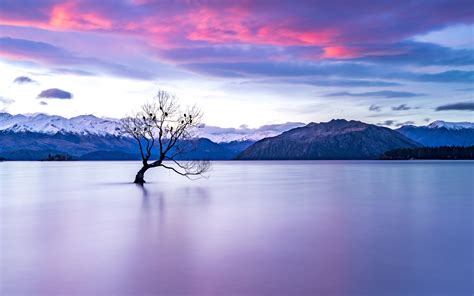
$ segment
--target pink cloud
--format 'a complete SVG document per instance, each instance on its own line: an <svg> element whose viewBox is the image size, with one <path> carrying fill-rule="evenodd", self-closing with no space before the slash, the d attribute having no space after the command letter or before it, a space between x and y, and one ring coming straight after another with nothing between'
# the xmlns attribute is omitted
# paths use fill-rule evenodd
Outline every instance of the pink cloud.
<svg viewBox="0 0 474 296"><path fill-rule="evenodd" d="M343 46L329 46L324 48L324 54L321 56L324 58L339 58L343 59L348 58L353 58L362 55L360 51L356 49Z"/></svg>
<svg viewBox="0 0 474 296"><path fill-rule="evenodd" d="M52 31L75 31L109 33L117 34L141 40L145 44L149 44L154 56L159 56L159 51L177 48L201 48L205 46L233 46L237 45L262 46L270 46L281 49L279 54L275 52L267 59L276 60L292 57L304 59L349 59L371 55L394 55L389 45L403 40L414 35L441 27L451 23L472 21L472 17L462 9L462 5L451 5L448 1L420 7L421 4L402 1L396 5L388 1L384 1L368 4L363 1L354 3L349 10L338 0L292 4L284 1L260 2L249 1L239 2L159 2L144 0L104 2L86 2L79 0L65 0L51 5L38 3L37 7L26 8L19 4L6 5L4 12L0 12L0 25L41 28ZM293 50L292 47L307 47L306 51ZM212 60L212 56L206 57L202 56L203 60Z"/></svg>
<svg viewBox="0 0 474 296"><path fill-rule="evenodd" d="M0 24L17 26L34 27L56 31L95 31L121 33L139 35L157 45L161 45L165 48L173 46L180 46L194 42L205 42L213 44L238 43L258 44L279 46L314 45L320 45L329 43L331 39L338 35L335 29L322 28L306 29L299 29L297 23L286 25L274 20L262 18L243 6L216 7L206 6L193 9L186 9L179 13L169 15L161 13L144 15L138 18L122 18L114 19L91 6L81 6L75 1L66 1L50 8L49 19L37 20L22 20L2 18Z"/></svg>
<svg viewBox="0 0 474 296"><path fill-rule="evenodd" d="M47 8L47 12L45 14L49 17L37 19L13 18L7 15L3 16L0 20L0 25L4 25L24 27L32 27L54 31L62 31L75 30L80 31L103 30L113 30L113 21L106 16L95 11L82 11L78 2L74 1L66 1Z"/></svg>
<svg viewBox="0 0 474 296"><path fill-rule="evenodd" d="M219 10L208 8L188 12L181 20L189 31L187 35L187 40L198 41L203 41L216 44L229 43L242 43L268 45L283 46L290 46L321 45L329 43L337 34L336 30L324 28L320 29L298 29L296 25L292 25L288 22L280 21L261 19L242 7L231 7L225 10L219 9Z"/></svg>
<svg viewBox="0 0 474 296"><path fill-rule="evenodd" d="M57 5L52 8L49 24L50 27L61 30L82 30L86 31L91 30L109 30L113 28L113 22L105 16L100 14L97 12L82 12L80 11L76 2L67 2Z"/></svg>

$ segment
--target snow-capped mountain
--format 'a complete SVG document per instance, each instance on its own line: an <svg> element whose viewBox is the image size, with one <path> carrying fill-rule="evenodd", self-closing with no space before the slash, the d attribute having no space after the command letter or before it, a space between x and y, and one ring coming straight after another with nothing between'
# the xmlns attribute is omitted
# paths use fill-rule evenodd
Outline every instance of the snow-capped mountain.
<svg viewBox="0 0 474 296"><path fill-rule="evenodd" d="M99 118L93 115L83 115L70 118L70 119L55 115L38 114L30 115L12 115L8 113L0 113L0 131L23 132L35 132L44 134L69 133L83 135L95 135L104 136L111 135L116 136L121 135L120 128L120 120L109 118ZM267 137L271 137L293 128L303 126L303 123L288 122L290 123L266 125L256 128L250 128L243 126L236 128L223 128L215 126L208 126L204 125L196 130L196 137L207 138L216 143L239 141L256 141Z"/></svg>
<svg viewBox="0 0 474 296"><path fill-rule="evenodd" d="M13 115L6 113L0 113L0 130L4 131L19 132L34 132L46 134L66 133L70 133L82 135L100 135L104 136L109 135L120 135L120 124L118 119L109 119L101 118L91 115L83 115L70 118L70 119L59 116L42 114L26 115Z"/></svg>
<svg viewBox="0 0 474 296"><path fill-rule="evenodd" d="M474 122L448 122L440 120L438 120L433 122L426 127L431 128L444 128L453 130L468 129L474 129Z"/></svg>
<svg viewBox="0 0 474 296"><path fill-rule="evenodd" d="M426 126L420 126L406 125L396 130L411 139L424 145L429 147L450 146L470 146L474 145L474 123L470 122L447 122L438 120L440 121L435 121Z"/></svg>

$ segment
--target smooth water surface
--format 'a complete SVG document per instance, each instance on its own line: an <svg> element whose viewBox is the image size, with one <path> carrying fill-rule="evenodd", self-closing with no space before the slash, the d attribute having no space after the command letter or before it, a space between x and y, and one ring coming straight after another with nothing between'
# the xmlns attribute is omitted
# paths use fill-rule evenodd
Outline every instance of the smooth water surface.
<svg viewBox="0 0 474 296"><path fill-rule="evenodd" d="M406 161L394 162L372 161L328 161L284 162L214 162L209 178L192 181L159 169L148 172L146 185L142 187L130 183L140 164L135 162L0 162L0 295L13 295L292 295L469 295L473 293L473 229L474 161Z"/></svg>

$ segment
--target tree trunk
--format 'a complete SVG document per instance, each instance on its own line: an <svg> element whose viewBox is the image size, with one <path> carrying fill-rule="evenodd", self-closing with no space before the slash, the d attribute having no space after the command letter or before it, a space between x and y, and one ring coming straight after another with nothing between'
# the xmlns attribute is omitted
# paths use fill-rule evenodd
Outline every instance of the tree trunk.
<svg viewBox="0 0 474 296"><path fill-rule="evenodd" d="M144 176L145 172L147 171L149 167L147 166L143 166L137 173L135 178L134 183L140 184L144 184L145 183Z"/></svg>

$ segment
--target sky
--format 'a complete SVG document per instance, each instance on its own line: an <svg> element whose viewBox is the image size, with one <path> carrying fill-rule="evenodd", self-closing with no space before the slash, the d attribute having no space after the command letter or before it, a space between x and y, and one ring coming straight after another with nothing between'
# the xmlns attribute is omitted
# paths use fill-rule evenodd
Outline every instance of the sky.
<svg viewBox="0 0 474 296"><path fill-rule="evenodd" d="M0 5L0 110L14 114L43 113L72 117L83 114L119 118L130 114L161 89L177 95L182 106L197 105L204 113L203 121L207 124L225 127L250 126L288 122L324 122L338 117L393 127L408 124L424 125L435 120L458 121L474 121L474 6L471 1L442 0L412 1L379 0L247 1L178 0L174 1L128 0L85 1L81 0L1 0Z"/></svg>

